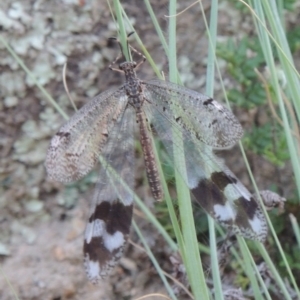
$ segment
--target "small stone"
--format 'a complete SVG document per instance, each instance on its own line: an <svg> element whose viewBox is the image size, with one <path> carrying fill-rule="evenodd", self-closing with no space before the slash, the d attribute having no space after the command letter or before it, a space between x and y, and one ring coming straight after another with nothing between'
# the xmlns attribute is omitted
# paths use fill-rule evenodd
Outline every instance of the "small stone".
<svg viewBox="0 0 300 300"><path fill-rule="evenodd" d="M137 271L137 267L136 263L132 260L125 257L121 257L123 258L120 261L120 265L127 270L131 272L135 272Z"/></svg>
<svg viewBox="0 0 300 300"><path fill-rule="evenodd" d="M72 284L69 285L69 286L64 289L63 293L63 297L64 299L73 298L76 292L76 289L74 285Z"/></svg>
<svg viewBox="0 0 300 300"><path fill-rule="evenodd" d="M66 257L65 251L63 250L64 249L58 246L56 246L53 250L53 252L55 259L59 261L63 261Z"/></svg>
<svg viewBox="0 0 300 300"><path fill-rule="evenodd" d="M4 103L5 107L9 108L12 107L17 106L18 104L18 98L13 96L9 96L4 99Z"/></svg>
<svg viewBox="0 0 300 300"><path fill-rule="evenodd" d="M31 200L27 202L26 201L25 207L27 211L32 212L36 212L41 211L44 205L44 203L38 200Z"/></svg>
<svg viewBox="0 0 300 300"><path fill-rule="evenodd" d="M10 255L10 251L6 245L0 242L0 255L6 256Z"/></svg>

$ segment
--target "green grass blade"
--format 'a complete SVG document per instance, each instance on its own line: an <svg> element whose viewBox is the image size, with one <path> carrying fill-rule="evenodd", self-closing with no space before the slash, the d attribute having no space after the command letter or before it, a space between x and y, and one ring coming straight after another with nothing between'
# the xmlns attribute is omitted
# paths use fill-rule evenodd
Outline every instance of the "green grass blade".
<svg viewBox="0 0 300 300"><path fill-rule="evenodd" d="M255 299L262 299L262 293L259 287L259 285L257 279L258 279L264 292L264 296L269 300L273 300L272 299L264 282L259 272L249 249L245 241L242 237L238 237L238 241L241 252L243 257L242 264L244 267L245 272L250 280ZM257 244L259 244L258 241Z"/></svg>
<svg viewBox="0 0 300 300"><path fill-rule="evenodd" d="M209 29L206 19L203 7L201 2L199 3L202 12L202 16L204 20L208 34L209 41L208 56L206 78L206 91L205 93L209 96L213 97L214 85L214 69L215 53L217 32L218 10L218 0L213 0L211 3L211 7L210 22ZM219 263L217 249L216 236L215 231L214 220L208 215L209 232L209 236L211 256L211 260L212 272L214 287L214 295L215 299L224 300L220 272Z"/></svg>
<svg viewBox="0 0 300 300"><path fill-rule="evenodd" d="M294 215L290 214L290 218L291 222L295 235L298 245L298 246L300 250L300 229L299 224L297 220Z"/></svg>
<svg viewBox="0 0 300 300"><path fill-rule="evenodd" d="M269 255L268 252L262 244L260 244L259 243L258 248L271 273L276 282L280 288L280 290L284 296L284 299L287 300L292 300L291 296L288 291L282 278L278 272Z"/></svg>
<svg viewBox="0 0 300 300"><path fill-rule="evenodd" d="M132 223L135 230L143 244L148 256L151 260L161 279L168 292L170 297L174 300L177 300L177 298L174 293L167 279L164 274L164 273L155 257L152 252L139 228L135 222L134 219Z"/></svg>
<svg viewBox="0 0 300 300"><path fill-rule="evenodd" d="M166 54L168 53L168 46L162 30L159 24L154 12L150 3L149 0L144 0L144 2L145 4L152 21L156 31L158 35L164 49Z"/></svg>
<svg viewBox="0 0 300 300"><path fill-rule="evenodd" d="M185 263L187 273L189 280L195 299L209 299L209 295L207 288L199 254L198 245L197 241L190 195L189 191L183 179L185 172L184 159L179 158L184 154L178 152L176 147L174 147L174 162L177 167L175 171L176 188L177 192L180 215L183 238L185 245L185 249L182 249L183 259ZM176 17L172 17L169 19L169 67L170 81L177 82L176 46ZM169 4L169 15L174 16L176 13L176 1L171 0ZM178 139L173 143L181 145L183 141ZM178 168L181 174L178 174Z"/></svg>
<svg viewBox="0 0 300 300"><path fill-rule="evenodd" d="M285 33L282 27L274 1L264 1L254 0L250 2L255 10L256 14L253 12L254 19L259 36L260 41L271 77L271 82L277 102L278 102L284 126L284 130L290 154L299 197L300 195L300 168L298 167L300 164L300 153L298 153L298 140L293 137L291 128L289 122L289 117L286 110L284 102L282 98L281 89L279 82L270 39L275 43L281 64L281 66L287 79L287 90L290 96L299 121L300 119L300 104L299 97L300 93L299 76L295 68L285 34ZM267 20L271 27L272 34L267 31L266 20Z"/></svg>
<svg viewBox="0 0 300 300"><path fill-rule="evenodd" d="M121 5L119 0L113 0L113 2L116 14L117 21L118 27L119 25L120 37L120 41L122 46L123 52L124 55L127 61L129 61L131 60L130 53L128 50L127 43L127 35L123 20L122 9Z"/></svg>
<svg viewBox="0 0 300 300"><path fill-rule="evenodd" d="M288 90L291 94L293 100L297 91L300 86L296 87L293 83L295 80L295 74L292 60L290 50L289 51L284 31L280 22L275 24L275 20L279 21L277 9L275 9L273 1L272 1L272 11L270 5L264 1L262 3L256 0L251 2L253 2L253 6L257 14L259 22L254 18L259 34L260 41L269 70L271 74L271 81L275 96L280 108L281 115L284 125L284 129L290 154L299 194L300 194L300 185L299 152L297 155L297 148L294 143L295 141L289 123L289 118L286 111L284 102L282 98L281 89L277 75L275 63L269 34L265 29L266 21L270 22L272 31L274 35L275 44L278 46L278 53L281 58L281 62L286 74L289 73L289 77L292 81L288 88ZM284 263L294 288L300 298L299 288L298 287L281 245L277 237L274 229L271 223L269 223L271 231L275 240L276 244ZM284 284L280 277L276 276L277 284L283 288ZM268 258L267 263L271 261L269 257ZM272 265L268 266L272 269Z"/></svg>

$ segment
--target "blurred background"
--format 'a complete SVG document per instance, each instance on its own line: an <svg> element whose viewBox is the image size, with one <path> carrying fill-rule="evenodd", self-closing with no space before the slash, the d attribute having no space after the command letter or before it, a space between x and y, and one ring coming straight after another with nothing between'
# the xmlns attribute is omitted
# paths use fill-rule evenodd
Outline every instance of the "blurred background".
<svg viewBox="0 0 300 300"><path fill-rule="evenodd" d="M153 292L167 293L146 253L136 246L129 244L120 263L106 281L96 286L91 285L85 277L82 260L83 233L89 210L89 204L97 177L97 169L79 182L67 186L47 180L45 169L43 164L50 139L65 121L33 79L32 75L68 116L72 115L74 110L64 89L62 71L67 61L66 80L71 95L78 109L98 93L123 84L122 75L107 68L120 52L118 46L107 39L118 35L107 1L98 0L24 1L3 0L0 4L0 180L0 258L1 262L0 289L0 300L15 299L50 299L54 300L73 299L134 299ZM300 262L288 215L292 213L299 219L298 199L284 131L272 112L264 84L255 72L256 67L268 81L269 74L257 36L251 15L246 7L237 1L220 1L219 6L217 44L217 58L231 107L245 130L243 142L251 168L259 189L270 189L288 199L284 212L274 211L270 213L274 227L298 279L300 275ZM208 42L205 24L198 4L177 15L177 63L184 86L205 93ZM168 79L168 60L157 34L144 1L130 0L120 1L132 25L160 70ZM163 269L171 274L174 270L169 258L173 252L142 213L136 208L134 217ZM153 203L144 172L142 154L137 144L136 181L136 192L164 226L172 235L165 203ZM298 1L284 1L284 13L287 38L294 57L295 67L299 69L300 6ZM253 188L239 149L235 147L228 153L222 154L228 166L253 193ZM151 6L167 39L168 23L168 0L151 0ZM195 209L196 225L199 241L208 244L207 226L204 212ZM138 71L138 77L147 80L156 76L150 65L146 61ZM220 102L224 101L220 80L216 74L214 86L214 98ZM178 1L177 11L181 12L194 1ZM211 1L202 1L205 15L209 20ZM278 73L283 88L287 80L279 67ZM133 231L130 239L139 244L139 240ZM139 46L132 36L130 43L139 50ZM275 252L272 257L280 266L280 259ZM272 256L273 243L269 242L267 246ZM171 194L175 190L170 179ZM167 299L152 296L146 299ZM31 73L26 72L21 64L25 65ZM279 104L274 101L273 106L277 110ZM178 299L190 299L185 294ZM11 49L21 61L12 55ZM233 269L229 266L228 276ZM243 286L241 276L239 286Z"/></svg>

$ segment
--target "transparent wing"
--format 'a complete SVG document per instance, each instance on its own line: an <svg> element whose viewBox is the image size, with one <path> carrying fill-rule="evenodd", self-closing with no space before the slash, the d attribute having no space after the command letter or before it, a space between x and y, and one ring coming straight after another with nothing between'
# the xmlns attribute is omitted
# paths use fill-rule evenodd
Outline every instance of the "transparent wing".
<svg viewBox="0 0 300 300"><path fill-rule="evenodd" d="M102 93L91 100L72 116L68 122L64 124L52 139L47 154L45 164L47 171L49 177L54 180L66 183L78 180L87 174L94 166L98 158L98 154L101 152L116 121L123 113L128 100L123 88L123 86L117 90L112 90Z"/></svg>
<svg viewBox="0 0 300 300"><path fill-rule="evenodd" d="M164 145L172 161L174 162L173 153L175 146L177 152L181 154L181 161L177 160L179 166L183 165L185 168L176 167L183 177L197 202L216 220L228 228L248 238L263 241L267 233L267 225L263 214L259 205L244 186L213 152L212 147L208 146L203 142L189 129L183 124L175 121L167 110L172 108L162 107L161 98L156 98L156 94L147 92L146 89L145 94L147 100L144 104L145 110L148 118L151 122L155 132ZM181 138L182 142L178 142Z"/></svg>
<svg viewBox="0 0 300 300"><path fill-rule="evenodd" d="M117 121L102 152L102 156L107 163L102 164L98 182L94 193L90 216L87 225L85 233L84 250L84 258L85 268L89 279L95 283L109 274L110 270L114 267L120 258L129 233L132 215L133 201L134 173L134 145L133 128L135 120L135 112L129 105L123 114Z"/></svg>
<svg viewBox="0 0 300 300"><path fill-rule="evenodd" d="M145 94L147 99L151 99L154 105L159 105L159 109L163 111L165 116L169 119L177 123L187 131L195 135L195 138L212 147L221 149L231 147L243 136L243 130L240 124L232 112L222 105L209 97L173 83L157 80L152 80L144 83L145 87Z"/></svg>

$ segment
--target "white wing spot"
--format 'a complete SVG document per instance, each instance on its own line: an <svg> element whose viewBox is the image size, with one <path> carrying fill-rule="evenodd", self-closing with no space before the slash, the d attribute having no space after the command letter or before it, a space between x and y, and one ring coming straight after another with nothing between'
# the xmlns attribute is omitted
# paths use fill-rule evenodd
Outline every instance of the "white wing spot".
<svg viewBox="0 0 300 300"><path fill-rule="evenodd" d="M225 188L224 191L224 195L225 195L227 199L237 199L241 197L241 194L245 200L250 201L251 195L249 191L238 181L237 183L228 184Z"/></svg>
<svg viewBox="0 0 300 300"><path fill-rule="evenodd" d="M249 222L254 232L258 234L258 235L262 232L264 231L265 227L265 223L260 219L256 216L252 219L253 220L249 219Z"/></svg>
<svg viewBox="0 0 300 300"><path fill-rule="evenodd" d="M97 219L92 222L88 222L85 232L85 239L88 244L90 243L92 238L95 237L102 237L104 234L106 228L105 225L104 221Z"/></svg>
<svg viewBox="0 0 300 300"><path fill-rule="evenodd" d="M95 262L89 259L87 259L86 262L86 268L88 275L89 278L93 281L98 281L100 278L99 273L100 275L100 269L98 261L95 261Z"/></svg>
<svg viewBox="0 0 300 300"><path fill-rule="evenodd" d="M119 231L117 231L113 234L111 234L107 233L106 226L105 222L101 220L97 219L92 222L88 222L85 233L85 239L88 244L91 242L92 238L98 237L102 237L105 248L111 252L112 252L116 249L122 247L125 242L124 235Z"/></svg>
<svg viewBox="0 0 300 300"><path fill-rule="evenodd" d="M214 206L214 210L215 216L219 221L223 221L225 222L229 220L235 220L236 215L236 211L234 211L232 206L227 201L225 205L215 204Z"/></svg>
<svg viewBox="0 0 300 300"><path fill-rule="evenodd" d="M111 235L107 233L103 236L103 241L106 248L111 252L112 252L116 249L122 247L125 242L124 235L119 231L118 231Z"/></svg>

